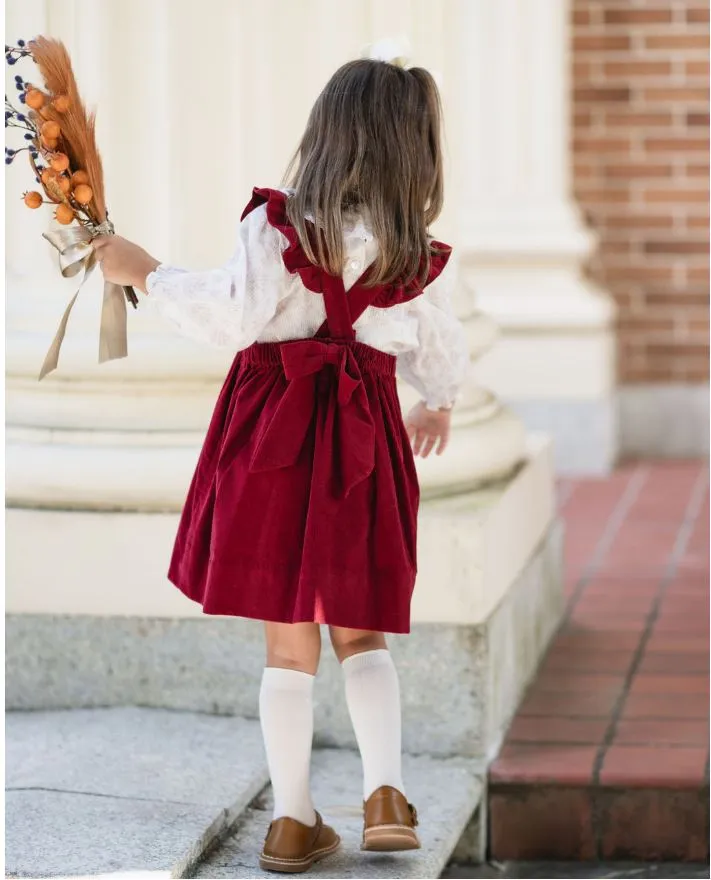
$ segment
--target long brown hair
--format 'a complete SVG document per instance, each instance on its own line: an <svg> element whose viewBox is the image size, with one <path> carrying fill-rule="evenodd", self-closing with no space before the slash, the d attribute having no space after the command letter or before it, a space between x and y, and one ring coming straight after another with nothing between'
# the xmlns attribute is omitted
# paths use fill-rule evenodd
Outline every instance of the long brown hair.
<svg viewBox="0 0 711 880"><path fill-rule="evenodd" d="M344 261L342 211L367 207L380 251L368 274L368 285L426 278L429 271L431 247L427 229L441 212L443 195L440 97L434 78L423 68L404 69L383 61L356 60L339 67L319 96L311 112L304 135L286 173L285 183L296 191L287 201L288 215L310 260L334 275L342 274ZM304 218L307 213L316 218L313 224Z"/></svg>

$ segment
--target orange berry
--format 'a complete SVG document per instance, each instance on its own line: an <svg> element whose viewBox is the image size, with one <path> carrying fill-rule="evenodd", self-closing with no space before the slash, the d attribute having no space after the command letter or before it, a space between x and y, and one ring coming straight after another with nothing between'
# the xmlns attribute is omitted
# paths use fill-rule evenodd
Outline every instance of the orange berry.
<svg viewBox="0 0 711 880"><path fill-rule="evenodd" d="M24 196L24 202L26 206L32 209L37 209L42 205L43 201L41 194L35 191L29 191Z"/></svg>
<svg viewBox="0 0 711 880"><path fill-rule="evenodd" d="M41 181L46 187L50 180L57 178L56 172L49 168L45 168L41 174Z"/></svg>
<svg viewBox="0 0 711 880"><path fill-rule="evenodd" d="M55 121L49 120L42 125L41 132L43 139L47 142L58 139L61 133L60 125Z"/></svg>
<svg viewBox="0 0 711 880"><path fill-rule="evenodd" d="M75 216L74 212L71 207L65 204L60 204L56 209L55 214L55 218L61 225L68 225L74 220Z"/></svg>
<svg viewBox="0 0 711 880"><path fill-rule="evenodd" d="M93 197L93 192L90 186L84 184L80 184L74 188L73 195L74 199L81 205L88 205L91 201Z"/></svg>
<svg viewBox="0 0 711 880"><path fill-rule="evenodd" d="M56 153L50 160L51 167L56 171L61 173L68 170L69 166L69 159L64 153Z"/></svg>
<svg viewBox="0 0 711 880"><path fill-rule="evenodd" d="M51 151L55 150L58 144L58 139L52 139L50 140L43 140L44 147L48 150Z"/></svg>
<svg viewBox="0 0 711 880"><path fill-rule="evenodd" d="M89 176L87 172L83 170L78 170L73 173L71 178L73 186L77 186L80 184L89 184Z"/></svg>
<svg viewBox="0 0 711 880"><path fill-rule="evenodd" d="M29 89L25 98L25 102L27 106L34 110L38 110L45 104L45 97L44 93L37 89Z"/></svg>
<svg viewBox="0 0 711 880"><path fill-rule="evenodd" d="M62 192L67 196L71 190L71 182L68 177L63 176L59 176L56 181L60 188Z"/></svg>
<svg viewBox="0 0 711 880"><path fill-rule="evenodd" d="M52 105L57 112L61 113L65 113L69 109L71 105L70 101L68 97L64 95L59 95L52 101Z"/></svg>

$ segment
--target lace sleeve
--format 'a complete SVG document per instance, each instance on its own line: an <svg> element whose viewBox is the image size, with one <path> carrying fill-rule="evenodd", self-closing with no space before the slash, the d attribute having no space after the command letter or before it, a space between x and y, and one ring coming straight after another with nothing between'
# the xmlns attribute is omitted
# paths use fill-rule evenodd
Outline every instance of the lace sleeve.
<svg viewBox="0 0 711 880"><path fill-rule="evenodd" d="M281 254L284 244L280 233L267 223L265 207L254 209L240 224L236 250L226 265L218 269L193 272L161 264L147 279L147 301L153 310L169 319L182 334L211 345L239 350L253 343L276 312L280 300L288 290Z"/></svg>
<svg viewBox="0 0 711 880"><path fill-rule="evenodd" d="M434 410L453 405L469 370L469 354L465 332L453 311L450 300L454 276L450 266L412 302L409 313L417 319L418 347L397 356L397 367L399 375L420 393L428 409Z"/></svg>

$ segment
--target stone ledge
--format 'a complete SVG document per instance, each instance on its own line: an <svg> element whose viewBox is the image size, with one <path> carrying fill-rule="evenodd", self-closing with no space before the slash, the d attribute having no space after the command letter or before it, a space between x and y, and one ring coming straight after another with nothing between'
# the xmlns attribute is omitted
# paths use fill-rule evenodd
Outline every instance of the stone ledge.
<svg viewBox="0 0 711 880"><path fill-rule="evenodd" d="M634 457L706 457L709 453L709 383L685 384L673 383L646 384L622 386L617 391L618 415L620 430L620 445L622 454Z"/></svg>
<svg viewBox="0 0 711 880"><path fill-rule="evenodd" d="M613 469L619 453L618 420L614 394L594 398L577 398L573 396L544 398L507 398L506 402L530 431L544 431L552 436L555 450L555 471L561 475L605 476Z"/></svg>
<svg viewBox="0 0 711 880"><path fill-rule="evenodd" d="M553 522L555 505L552 449L549 439L542 435L530 435L527 440L526 459L514 475L504 480L494 481L476 491L428 501L421 506L419 522L419 573L412 606L413 623L450 623L476 625L486 622L525 568Z"/></svg>
<svg viewBox="0 0 711 880"><path fill-rule="evenodd" d="M6 699L9 708L28 709L85 707L132 704L255 717L264 652L259 622L207 615L167 582L163 572L175 529L175 516L9 510L8 515L8 581L6 639ZM413 753L468 755L484 762L491 756L558 623L562 609L561 534L554 521L550 444L543 438L531 438L527 463L510 480L467 494L422 504L420 520L421 566L413 608L413 630L409 636L389 638L402 683L405 749ZM324 746L351 747L355 745L343 697L341 672L329 649L324 654L317 687L316 736Z"/></svg>
<svg viewBox="0 0 711 880"><path fill-rule="evenodd" d="M74 708L133 704L230 715L256 717L258 691L264 657L261 625L253 621L219 618L94 617L89 615L9 614L6 621L6 699L8 709ZM405 748L414 753L467 754L482 762L492 754L558 623L562 607L560 572L560 529L550 529L516 581L485 624L471 625L416 623L410 636L391 637L390 643L401 678ZM316 734L322 746L354 746L354 742L343 695L341 671L330 650L325 649L316 690Z"/></svg>

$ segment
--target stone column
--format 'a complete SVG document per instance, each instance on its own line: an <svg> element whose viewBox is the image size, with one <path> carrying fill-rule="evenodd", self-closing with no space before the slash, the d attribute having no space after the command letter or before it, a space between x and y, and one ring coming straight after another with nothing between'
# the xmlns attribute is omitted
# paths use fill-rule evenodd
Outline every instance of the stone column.
<svg viewBox="0 0 711 880"><path fill-rule="evenodd" d="M446 456L417 461L424 496L450 494L508 474L524 455L524 429L521 420L502 405L493 393L479 384L478 360L493 346L498 334L495 322L480 310L477 293L467 282L461 261L457 258L459 284L454 295L454 306L467 331L473 368L454 413L452 437ZM462 253L463 231L458 223L463 195L459 186L462 161L466 164L466 153L457 154L452 148L452 127L458 117L468 112L467 101L469 84L454 77L447 60L450 53L460 49L453 44L461 24L449 8L450 3L433 4L418 0L393 0L387 3L369 0L367 7L369 32L366 41L402 35L409 39L412 47L412 62L432 70L439 80L445 115L445 137L446 200L444 212L437 225L436 233L444 240L454 245L456 254ZM402 386L401 398L405 409L417 399L411 390Z"/></svg>
<svg viewBox="0 0 711 880"><path fill-rule="evenodd" d="M616 429L614 413L614 311L611 299L582 276L581 267L595 244L571 196L569 134L569 0L473 0L448 0L450 50L445 61L446 78L456 83L458 113L448 116L456 189L462 194L456 222L461 235L462 272L476 292L477 305L502 328L502 340L477 364L477 374L523 418L527 426L552 432L557 447L559 467L567 471L604 472L612 465L616 452Z"/></svg>
<svg viewBox="0 0 711 880"><path fill-rule="evenodd" d="M97 350L101 279L97 272L82 290L70 324L58 371L38 385L37 371L63 309L77 282L64 282L47 260L39 228L50 217L30 217L19 199L9 207L18 229L17 253L41 255L43 269L41 275L26 258L21 292L11 276L8 287L8 468L7 497L10 505L92 509L177 509L182 500L220 378L225 375L228 359L224 354L200 347L173 335L144 309L129 313L129 358L98 367ZM172 84L171 7L167 0L94 3L77 0L55 0L43 20L37 3L37 23L28 19L25 5L12 7L20 33L48 32L66 41L86 103L98 105L98 139L104 160L109 209L119 231L169 260L181 237L181 226L175 220L186 216L186 203L175 198L184 180L209 174L214 164L200 157L201 144L195 144L192 172L174 166L179 157L173 145L182 118L189 124L191 95L177 93ZM215 219L217 245L229 252L232 231L220 218ZM172 115L172 102L188 108L178 119ZM201 222L188 216L194 234ZM199 233L191 238L206 241Z"/></svg>
<svg viewBox="0 0 711 880"><path fill-rule="evenodd" d="M109 207L118 230L163 258L194 266L219 264L231 251L239 211L252 183L277 184L316 92L339 61L352 57L374 36L354 14L350 30L334 26L341 13L315 0L310 20L334 24L331 57L300 68L287 41L282 62L302 85L287 91L272 54L261 51L273 20L266 5L212 0L209 53L195 36L204 30L204 9L198 4L165 0L94 3L87 0L57 0L48 6L38 3L30 21L30 4L11 7L21 32L49 31L67 42L86 102L98 105L98 136L104 159ZM153 320L144 308L129 314L129 359L97 367L96 352L101 280L98 274L84 287L72 318L58 372L38 385L35 375L74 282L65 282L53 271L39 234L47 216L30 215L19 199L10 207L16 232L9 246L27 266L20 291L17 273L11 274L8 293L8 500L11 505L94 509L179 510L229 355L184 341ZM452 492L510 471L523 453L522 425L501 409L492 396L471 385L458 408L449 456L423 463L421 474L424 493ZM491 343L493 334L488 321L477 316L465 288L458 293L458 308L469 329L473 358ZM41 252L42 276L35 271L34 259ZM292 109L291 95L299 95L299 114Z"/></svg>

